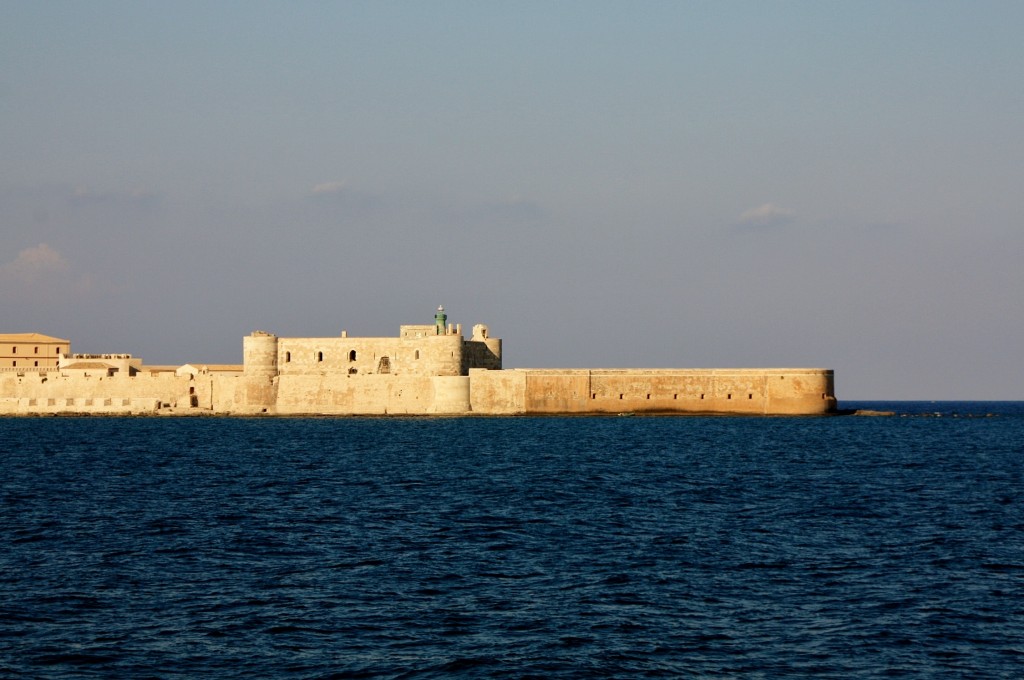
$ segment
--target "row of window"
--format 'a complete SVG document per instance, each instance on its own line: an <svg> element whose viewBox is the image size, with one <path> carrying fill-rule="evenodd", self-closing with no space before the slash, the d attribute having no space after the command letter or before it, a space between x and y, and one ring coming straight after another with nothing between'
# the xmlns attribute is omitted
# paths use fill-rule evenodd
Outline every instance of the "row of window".
<svg viewBox="0 0 1024 680"><path fill-rule="evenodd" d="M17 360L13 360L12 363L12 367L17 367L18 364ZM32 362L34 367L38 367L39 363L37 359L36 361Z"/></svg>
<svg viewBox="0 0 1024 680"><path fill-rule="evenodd" d="M11 350L11 354L17 354L18 348L17 346L12 346ZM33 354L39 354L39 347L35 345ZM56 355L61 353L61 348L56 346L55 351Z"/></svg>
<svg viewBox="0 0 1024 680"><path fill-rule="evenodd" d="M726 398L728 400L733 400L733 393L727 393ZM591 398L595 401L598 397L598 393L592 393ZM618 394L618 399L623 400L625 396L624 392ZM752 400L754 396L752 392L747 394L748 400ZM672 394L672 400L678 400L679 394ZM700 400L704 400L706 395L702 393L698 395ZM647 392L646 397L647 401L652 398L652 394ZM821 397L823 400L828 398L827 393L822 393ZM666 399L667 397L661 397Z"/></svg>
<svg viewBox="0 0 1024 680"><path fill-rule="evenodd" d="M618 393L618 399L623 400L625 395L624 393ZM676 393L670 397L674 400L678 400L679 395ZM702 393L698 395L700 400L704 400L706 395ZM733 394L729 393L725 397L729 400L733 399ZM598 398L598 393L592 393L592 399L595 400ZM646 394L646 399L650 400L652 396L651 392ZM748 393L748 400L752 400L754 395L752 393ZM666 399L667 397L661 397Z"/></svg>
<svg viewBox="0 0 1024 680"><path fill-rule="evenodd" d="M348 362L354 362L357 360L357 351L353 349L348 352ZM287 350L284 354L284 360L286 364L292 362L292 352ZM314 355L316 362L323 362L324 354L322 351L318 351ZM413 358L417 361L420 357L420 351L415 349Z"/></svg>

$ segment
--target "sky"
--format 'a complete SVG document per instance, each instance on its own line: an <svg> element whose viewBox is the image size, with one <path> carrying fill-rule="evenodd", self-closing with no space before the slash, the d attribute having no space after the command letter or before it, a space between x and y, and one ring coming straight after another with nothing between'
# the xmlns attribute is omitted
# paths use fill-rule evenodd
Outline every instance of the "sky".
<svg viewBox="0 0 1024 680"><path fill-rule="evenodd" d="M483 322L503 341L505 367L810 367L835 369L838 399L1023 399L1024 255L1024 2L909 1L429 2L42 2L0 1L0 333L38 332L69 339L75 352L130 352L150 364L241 363L242 337L259 328L285 337L396 336L400 324L431 323L437 304L466 329Z"/></svg>

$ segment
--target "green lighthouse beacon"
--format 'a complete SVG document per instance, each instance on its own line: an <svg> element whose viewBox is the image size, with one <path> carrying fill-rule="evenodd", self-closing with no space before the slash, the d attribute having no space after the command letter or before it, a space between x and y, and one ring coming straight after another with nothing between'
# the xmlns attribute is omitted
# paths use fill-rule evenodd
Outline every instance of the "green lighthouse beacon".
<svg viewBox="0 0 1024 680"><path fill-rule="evenodd" d="M438 307L435 317L436 333L438 335L446 335L446 328L447 316L442 305Z"/></svg>

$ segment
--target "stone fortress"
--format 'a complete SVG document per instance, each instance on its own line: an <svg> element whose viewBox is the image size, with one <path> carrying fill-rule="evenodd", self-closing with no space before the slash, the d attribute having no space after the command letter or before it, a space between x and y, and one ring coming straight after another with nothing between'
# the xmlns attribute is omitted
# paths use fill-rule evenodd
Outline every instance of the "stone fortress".
<svg viewBox="0 0 1024 680"><path fill-rule="evenodd" d="M665 414L820 415L837 412L832 369L502 369L502 340L490 337L487 325L474 325L470 339L464 339L461 325L449 324L443 307L439 307L432 325L402 325L397 338L352 337L286 338L258 330L243 339L243 365L147 366L131 354L71 354L71 341L33 333L0 335L0 415L84 414L221 415L542 415Z"/></svg>

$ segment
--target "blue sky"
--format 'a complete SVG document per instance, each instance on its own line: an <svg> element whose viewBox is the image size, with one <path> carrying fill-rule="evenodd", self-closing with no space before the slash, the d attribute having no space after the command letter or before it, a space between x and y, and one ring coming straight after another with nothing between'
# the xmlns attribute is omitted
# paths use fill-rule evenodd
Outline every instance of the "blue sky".
<svg viewBox="0 0 1024 680"><path fill-rule="evenodd" d="M240 362L242 336L258 327L286 336L395 335L401 323L429 323L438 303L466 327L484 321L504 341L506 367L639 367L811 366L835 368L839 399L1024 399L1021 347L1024 237L1024 51L1019 36L1024 4L1017 2L554 2L177 3L101 2L0 2L0 303L6 332L40 332L70 338L76 351L130 351L149 363Z"/></svg>

